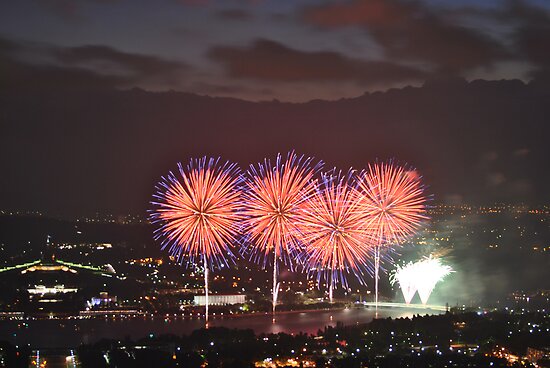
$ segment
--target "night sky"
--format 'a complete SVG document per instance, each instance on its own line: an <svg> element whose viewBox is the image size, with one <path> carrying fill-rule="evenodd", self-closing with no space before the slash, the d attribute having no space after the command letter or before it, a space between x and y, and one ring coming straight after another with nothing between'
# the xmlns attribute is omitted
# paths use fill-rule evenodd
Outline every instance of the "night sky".
<svg viewBox="0 0 550 368"><path fill-rule="evenodd" d="M545 204L549 202L547 165L550 151L547 146L550 91L550 5L547 1L393 0L311 1L101 0L20 0L1 3L0 13L0 208L38 210L65 216L96 212L143 213L156 181L179 161L206 154L236 161L243 167L292 148L325 161L327 167L360 168L376 158L395 158L419 168L437 202L490 204L496 202Z"/></svg>

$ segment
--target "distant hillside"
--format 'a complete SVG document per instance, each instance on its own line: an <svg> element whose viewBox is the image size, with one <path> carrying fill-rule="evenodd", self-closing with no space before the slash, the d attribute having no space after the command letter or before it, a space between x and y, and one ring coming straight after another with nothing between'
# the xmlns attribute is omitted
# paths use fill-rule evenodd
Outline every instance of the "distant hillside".
<svg viewBox="0 0 550 368"><path fill-rule="evenodd" d="M0 165L2 174L0 182L0 204L5 208L41 209L58 213L81 214L101 210L117 213L145 211L155 182L179 161L206 154L219 156L238 162L245 168L250 164L292 149L325 161L327 167L360 168L376 158L394 157L412 164L419 169L437 200L489 203L496 201L548 203L550 199L548 166L549 150L550 82L536 81L526 84L520 81L479 81L448 80L427 83L419 88L407 88L334 101L311 101L307 103L249 102L234 99L209 97L177 92L154 93L141 90L118 91L100 88L83 91L79 88L0 88Z"/></svg>

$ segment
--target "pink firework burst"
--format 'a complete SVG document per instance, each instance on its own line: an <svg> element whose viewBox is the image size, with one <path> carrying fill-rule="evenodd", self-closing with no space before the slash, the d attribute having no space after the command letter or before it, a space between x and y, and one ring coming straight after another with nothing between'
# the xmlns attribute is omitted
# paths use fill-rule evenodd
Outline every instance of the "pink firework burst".
<svg viewBox="0 0 550 368"><path fill-rule="evenodd" d="M280 258L292 267L292 256L296 254L301 245L300 241L297 235L297 222L301 214L301 206L314 190L313 178L321 164L313 165L312 159L297 155L291 151L284 159L279 153L274 166L268 159L256 166L251 165L247 176L246 185L243 191L244 205L243 204L244 229L247 246L245 252L251 252L254 260L266 267L268 258L273 257L273 313L277 302L278 285L277 280L277 263Z"/></svg>
<svg viewBox="0 0 550 368"><path fill-rule="evenodd" d="M205 284L206 322L208 327L208 270L221 267L227 264L227 259L232 257L231 245L239 240L239 226L241 218L239 211L241 204L239 186L241 179L237 166L228 162L222 163L217 159L203 157L199 159L192 159L185 171L182 165L178 164L178 175L171 172L159 182L152 204L154 208L149 218L153 224L158 226L155 232L155 239L160 239L163 249L168 248L171 254L181 263L185 257L192 262L203 261Z"/></svg>
<svg viewBox="0 0 550 368"><path fill-rule="evenodd" d="M344 176L339 174L323 174L321 182L316 185L316 189L306 202L299 220L299 230L305 245L304 257L310 271L316 274L318 285L323 278L329 286L329 296L332 303L333 289L340 283L347 288L346 274L353 274L362 284L368 267L370 233L364 226L366 215L361 205L361 194L350 180L351 174Z"/></svg>
<svg viewBox="0 0 550 368"><path fill-rule="evenodd" d="M400 243L416 232L423 221L428 219L426 212L426 203L427 199L424 193L424 188L421 182L421 178L415 170L404 166L399 166L390 162L386 163L375 163L359 174L358 185L362 193L361 204L367 215L365 225L371 231L372 237L379 245L390 245Z"/></svg>
<svg viewBox="0 0 550 368"><path fill-rule="evenodd" d="M421 182L421 178L415 170L405 166L399 166L390 161L386 163L376 163L368 166L368 168L360 173L358 179L358 186L361 192L361 205L367 216L364 226L371 234L371 239L373 240L375 281L375 301L378 302L378 286L380 262L380 253L381 247L389 247L403 242L417 231L423 221L428 219L426 212L426 203L427 199L424 193L424 188Z"/></svg>
<svg viewBox="0 0 550 368"><path fill-rule="evenodd" d="M235 244L239 237L240 203L239 181L241 180L237 166L228 162L222 163L217 159L203 157L199 159L192 159L186 170L178 163L178 175L171 172L157 186L157 192L152 203L155 207L150 216L151 222L159 226L155 232L155 237L162 240L163 249L168 247L171 254L181 261L183 256L188 256L192 261L196 258L206 258L210 268L215 268L227 263L227 258L232 256L230 245Z"/></svg>

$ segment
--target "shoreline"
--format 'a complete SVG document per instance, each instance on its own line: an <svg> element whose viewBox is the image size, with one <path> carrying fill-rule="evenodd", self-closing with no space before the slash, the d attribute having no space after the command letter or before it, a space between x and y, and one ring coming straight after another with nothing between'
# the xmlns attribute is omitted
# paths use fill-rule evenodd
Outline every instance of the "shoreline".
<svg viewBox="0 0 550 368"><path fill-rule="evenodd" d="M188 335L194 331L205 328L204 316L197 316L181 318L166 318L166 316L146 317L136 318L94 318L65 320L61 319L52 319L24 321L6 321L0 322L1 327L0 339L18 345L30 344L35 347L45 348L74 347L84 344L94 343L102 339L122 340L128 338L136 340L148 336L157 336L167 334ZM393 318L410 317L417 313L411 310L402 310L387 308L379 312L379 316L375 315L374 309L368 308L336 308L332 309L297 310L283 311L277 314L273 324L271 312L253 313L237 315L213 316L209 323L209 328L248 329L253 330L255 334L276 334L282 332L289 334L296 334L300 333L313 334L327 326L336 326L338 322L347 325L353 325L367 323L376 318ZM426 311L430 314L440 314L435 311Z"/></svg>
<svg viewBox="0 0 550 368"><path fill-rule="evenodd" d="M9 315L0 318L0 322L29 321L67 321L90 320L109 320L116 321L139 320L205 320L204 313L174 314L167 313L163 314L158 313L154 314L146 312L136 311L132 313L123 314L115 310L107 310L105 311L97 311L97 314L83 315L46 315L40 316L32 315L26 316L21 312L9 312ZM275 317L303 313L308 313L339 312L345 310L367 310L374 311L373 305L354 305L352 306L340 306L332 308L314 308L278 311L275 312ZM413 310L422 310L432 312L445 310L443 306L423 305L396 303L384 303L379 305L379 309L384 310L402 309ZM273 317L272 312L250 312L248 313L213 313L209 314L209 320L230 319L235 319L257 317Z"/></svg>

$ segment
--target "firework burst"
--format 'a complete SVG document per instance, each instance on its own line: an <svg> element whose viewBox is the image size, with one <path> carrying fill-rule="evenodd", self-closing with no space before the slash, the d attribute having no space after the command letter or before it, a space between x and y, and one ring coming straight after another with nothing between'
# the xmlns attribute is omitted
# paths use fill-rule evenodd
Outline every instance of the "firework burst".
<svg viewBox="0 0 550 368"><path fill-rule="evenodd" d="M171 172L156 185L157 192L154 194L152 204L154 208L150 216L151 222L157 226L154 237L161 241L162 249L168 248L170 252L181 264L185 258L189 262L194 263L202 261L204 267L206 304L206 318L208 322L208 269L222 268L233 255L230 246L236 242L239 236L239 224L241 217L239 213L240 203L239 183L241 179L239 170L236 165L228 162L222 163L217 159L203 157L199 159L192 159L185 170L180 162L177 174Z"/></svg>
<svg viewBox="0 0 550 368"><path fill-rule="evenodd" d="M244 201L243 212L245 217L244 230L246 237L246 242L251 246L244 250L251 252L253 260L265 267L269 258L273 256L273 314L277 301L278 286L277 279L277 260L281 259L292 267L292 259L300 247L296 225L300 215L300 209L304 202L314 190L312 180L320 165L312 165L312 159L297 155L292 151L285 159L279 154L274 165L268 160L256 166L251 165L247 177L247 182L243 192Z"/></svg>
<svg viewBox="0 0 550 368"><path fill-rule="evenodd" d="M365 226L371 233L371 238L374 242L373 250L374 256L375 302L378 303L378 287L381 247L386 247L401 243L416 232L423 221L427 219L426 210L426 199L420 177L416 171L404 166L399 166L390 161L386 163L377 163L369 165L367 169L360 173L358 183L362 193L361 203L364 210L368 214Z"/></svg>
<svg viewBox="0 0 550 368"><path fill-rule="evenodd" d="M416 266L417 276L415 277L418 293L423 304L426 304L436 284L452 272L454 272L450 266L443 264L439 258L430 256L418 261Z"/></svg>
<svg viewBox="0 0 550 368"><path fill-rule="evenodd" d="M305 245L304 258L310 272L316 274L318 285L323 278L329 287L329 298L332 303L333 290L339 282L347 289L346 274L353 273L360 282L364 283L363 277L366 272L369 251L367 238L369 234L363 225L365 221L365 213L361 207L359 191L350 182L351 175L344 176L340 173L333 175L323 173L321 182L317 184L314 192L304 204L302 214L298 222L300 233Z"/></svg>
<svg viewBox="0 0 550 368"><path fill-rule="evenodd" d="M400 287L406 303L409 305L417 290L417 279L416 281L417 273L417 264L412 262L409 263L402 266L398 265L396 269L391 273L390 278L390 282L392 285L399 284L399 288Z"/></svg>
<svg viewBox="0 0 550 368"><path fill-rule="evenodd" d="M411 262L403 266L397 266L396 270L391 274L390 280L392 284L398 283L401 289L407 304L409 304L417 290L423 304L426 304L436 284L441 281L450 273L454 272L450 266L444 265L439 257L431 255L416 262Z"/></svg>

